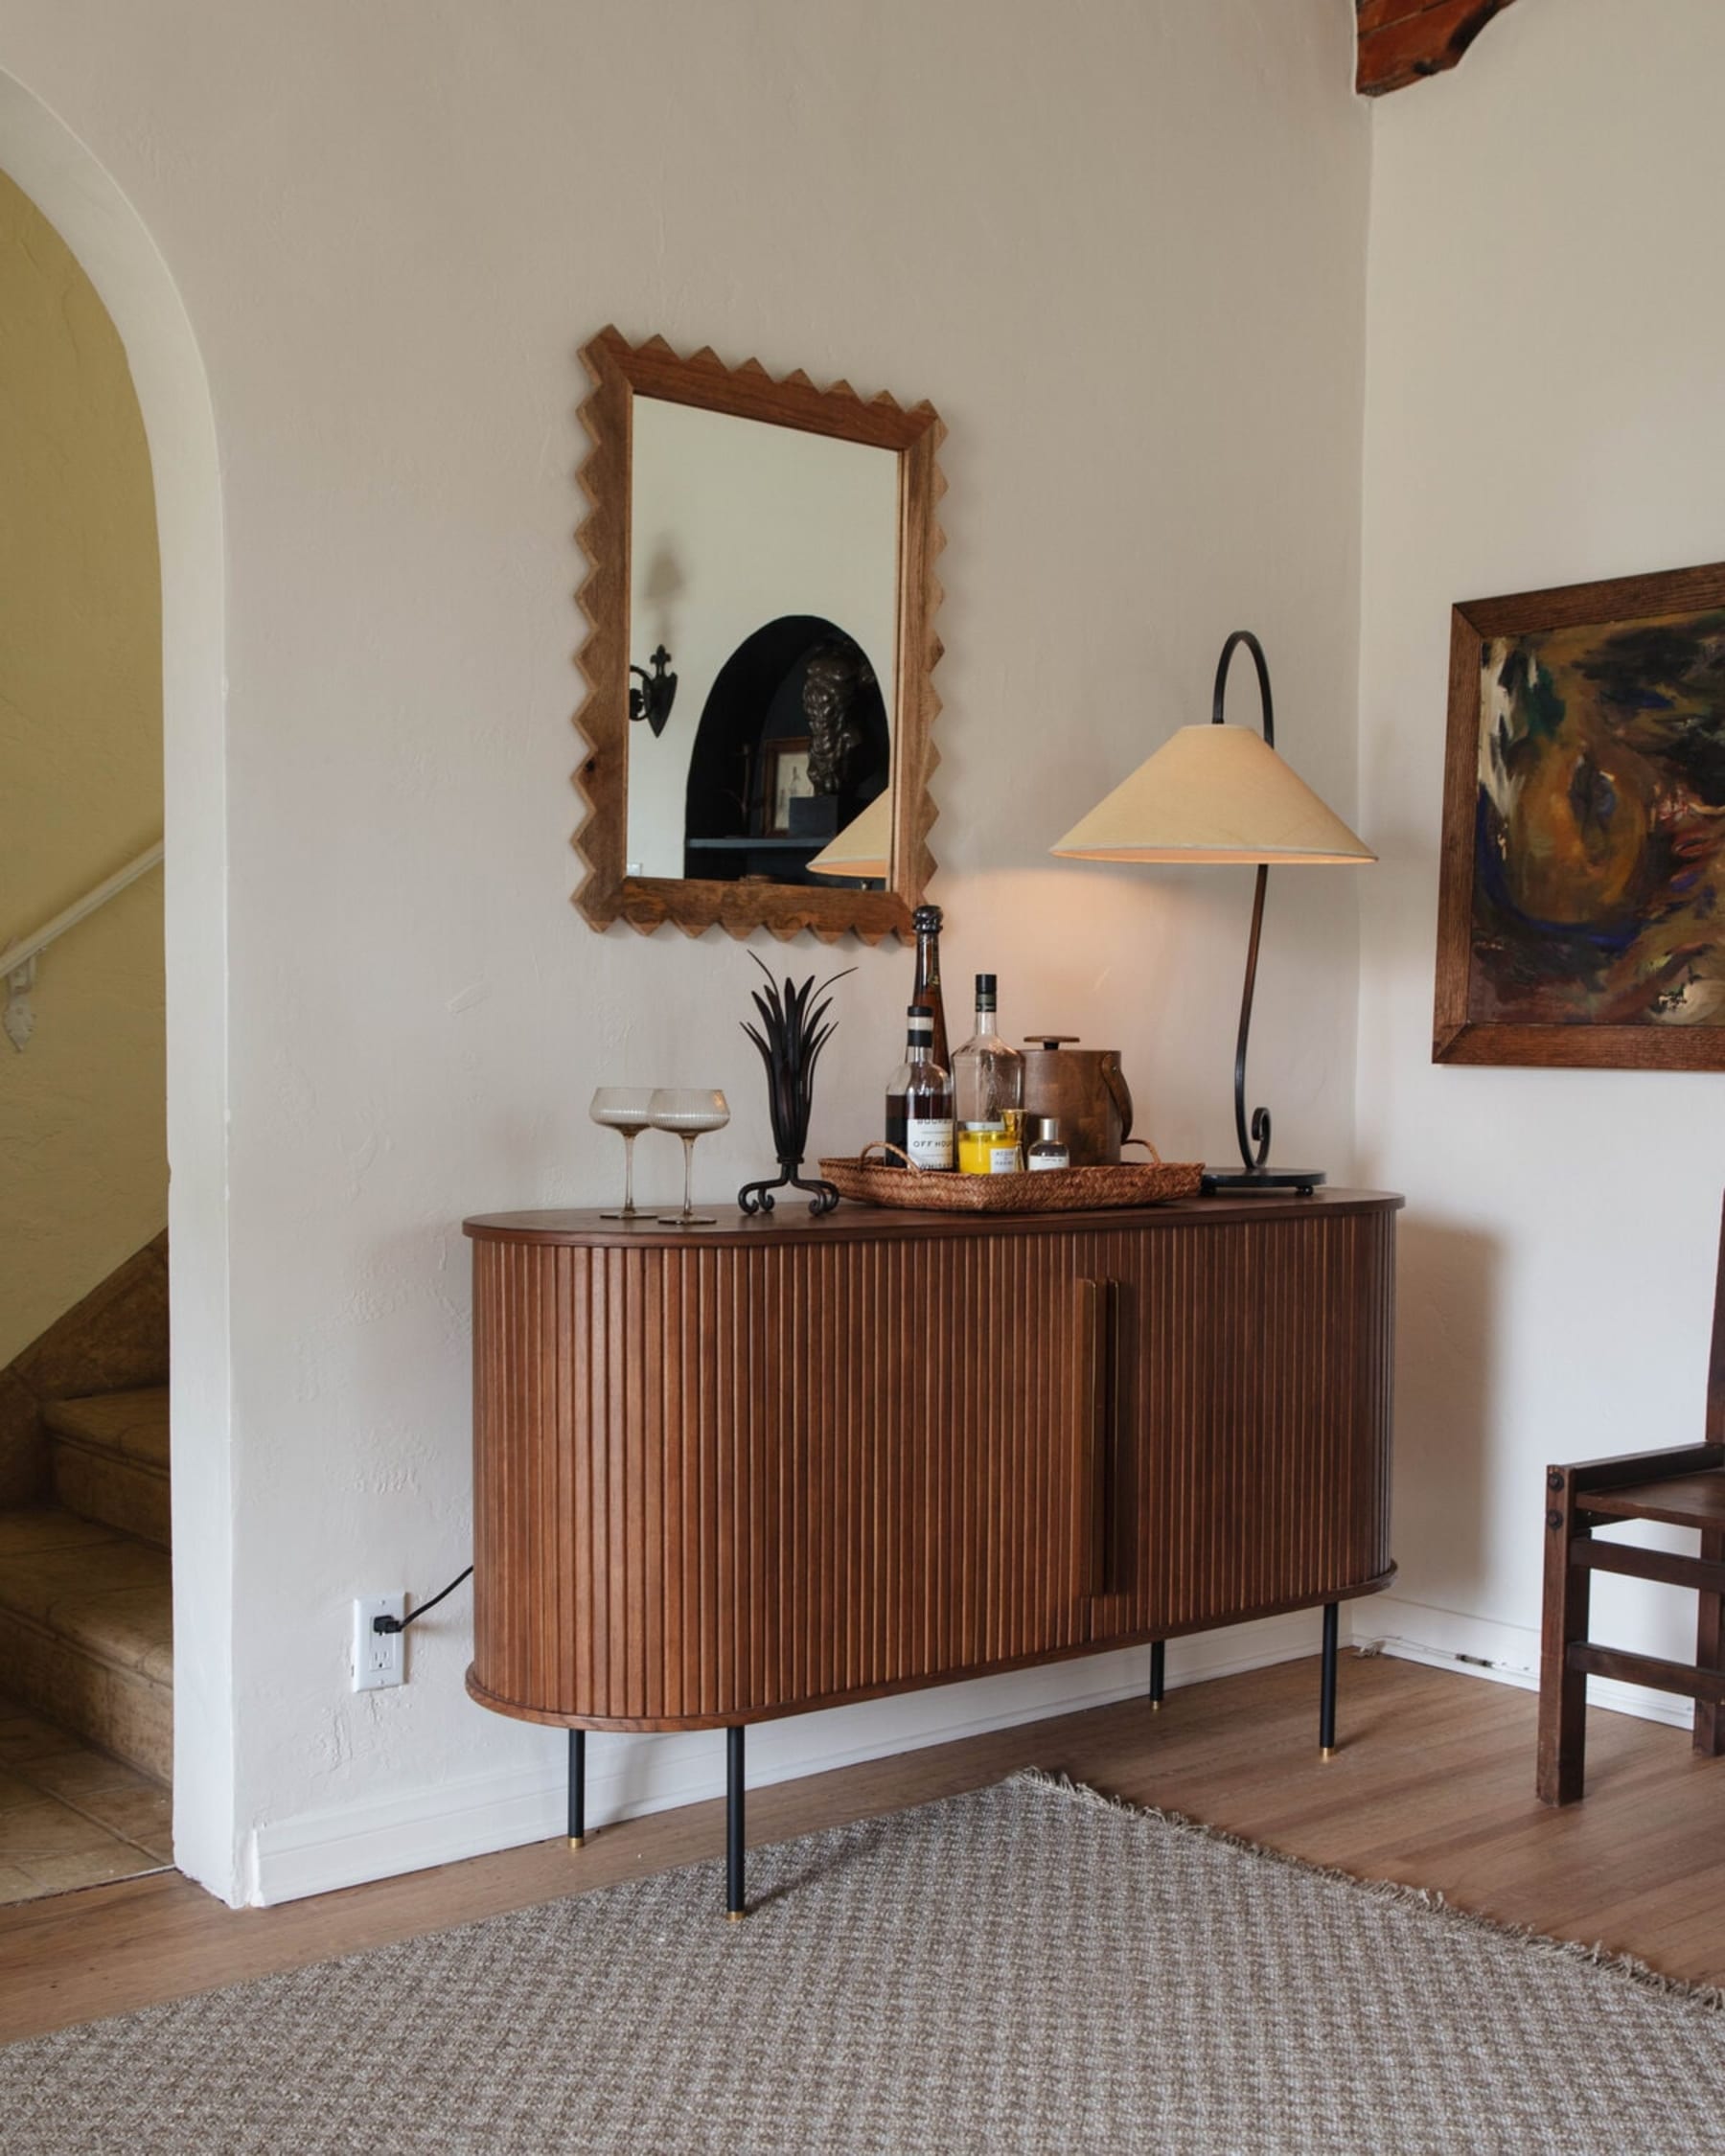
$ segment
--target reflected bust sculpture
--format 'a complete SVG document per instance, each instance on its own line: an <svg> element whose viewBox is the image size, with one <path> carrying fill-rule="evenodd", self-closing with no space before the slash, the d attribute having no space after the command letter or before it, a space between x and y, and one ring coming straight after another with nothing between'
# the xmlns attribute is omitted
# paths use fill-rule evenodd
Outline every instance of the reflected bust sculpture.
<svg viewBox="0 0 1725 2156"><path fill-rule="evenodd" d="M852 643L832 643L823 646L809 659L802 689L802 707L809 725L809 777L816 795L832 795L841 791L862 735L854 716L859 690L874 686L874 674L864 654Z"/></svg>

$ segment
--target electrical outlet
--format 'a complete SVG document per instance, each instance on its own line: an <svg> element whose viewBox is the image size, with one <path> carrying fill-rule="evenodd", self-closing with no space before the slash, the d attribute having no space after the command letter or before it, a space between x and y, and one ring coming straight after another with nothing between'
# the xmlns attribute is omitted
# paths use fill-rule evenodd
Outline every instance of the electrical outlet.
<svg viewBox="0 0 1725 2156"><path fill-rule="evenodd" d="M404 1632L380 1633L373 1629L373 1619L383 1615L402 1620L405 1615L405 1593L357 1597L353 1604L353 1679L355 1691L396 1686L405 1683L404 1658L405 1637Z"/></svg>

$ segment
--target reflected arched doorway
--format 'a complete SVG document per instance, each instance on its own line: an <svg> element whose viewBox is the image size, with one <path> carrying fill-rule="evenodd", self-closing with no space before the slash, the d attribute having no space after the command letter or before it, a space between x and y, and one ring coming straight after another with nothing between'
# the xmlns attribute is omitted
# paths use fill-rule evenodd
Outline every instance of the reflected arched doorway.
<svg viewBox="0 0 1725 2156"><path fill-rule="evenodd" d="M889 785L890 735L885 700L875 670L861 646L837 624L816 615L791 615L770 622L747 636L719 670L700 719L690 757L684 812L684 876L716 881L811 882L805 863Z"/></svg>

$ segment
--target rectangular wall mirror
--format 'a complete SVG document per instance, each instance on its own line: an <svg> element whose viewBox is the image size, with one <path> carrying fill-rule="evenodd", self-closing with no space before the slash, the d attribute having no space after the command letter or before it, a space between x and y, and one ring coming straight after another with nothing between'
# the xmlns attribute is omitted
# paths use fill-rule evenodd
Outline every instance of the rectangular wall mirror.
<svg viewBox="0 0 1725 2156"><path fill-rule="evenodd" d="M886 396L865 403L842 382L821 391L798 374L777 382L754 362L729 370L707 350L685 361L659 338L635 348L607 329L582 354L594 386L581 413L593 446L581 478L593 507L579 535L592 567L580 598L592 629L580 656L589 694L577 721L589 747L576 777L589 812L575 839L588 869L575 898L595 928L621 919L648 933L668 921L694 934L717 924L733 933L905 935L929 875L936 583L939 419L928 403L908 410ZM830 853L849 864L838 874L810 866Z"/></svg>

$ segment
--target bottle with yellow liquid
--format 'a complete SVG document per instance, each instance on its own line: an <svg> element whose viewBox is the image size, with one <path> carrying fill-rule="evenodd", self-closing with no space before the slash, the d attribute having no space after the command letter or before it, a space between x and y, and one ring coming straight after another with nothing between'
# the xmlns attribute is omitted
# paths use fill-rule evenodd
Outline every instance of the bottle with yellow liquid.
<svg viewBox="0 0 1725 2156"><path fill-rule="evenodd" d="M953 1056L953 1084L958 1130L958 1164L960 1172L976 1174L1018 1173L1023 1170L1022 1132L1024 1062L998 1032L996 1023L997 979L991 973L976 975L976 1015L974 1035Z"/></svg>

